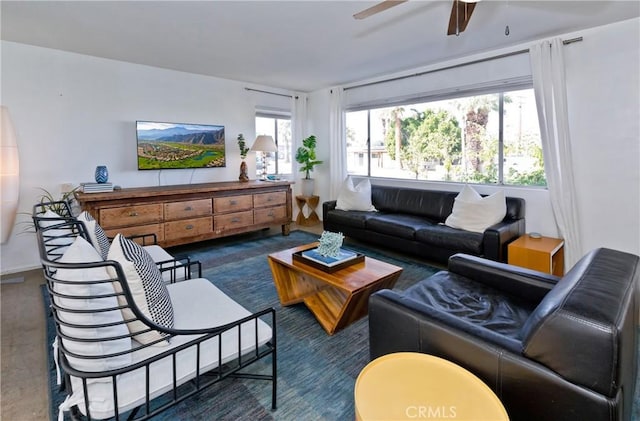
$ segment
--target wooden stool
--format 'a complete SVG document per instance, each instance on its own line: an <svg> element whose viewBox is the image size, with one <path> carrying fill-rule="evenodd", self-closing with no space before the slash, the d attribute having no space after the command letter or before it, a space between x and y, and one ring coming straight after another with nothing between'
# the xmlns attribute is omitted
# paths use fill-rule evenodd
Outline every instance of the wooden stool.
<svg viewBox="0 0 640 421"><path fill-rule="evenodd" d="M314 195L310 196L297 195L296 200L297 206L299 210L296 220L296 224L302 226L310 226L319 223L319 218L315 210L319 203L319 196ZM304 211L305 205L309 212L309 216L305 216Z"/></svg>
<svg viewBox="0 0 640 421"><path fill-rule="evenodd" d="M472 421L508 421L508 416L502 404L490 388L471 372L449 361L433 356L421 353L403 352L382 356L369 363L361 372L356 380L354 396L355 400L355 417L357 421L379 420L413 420L418 419Z"/></svg>

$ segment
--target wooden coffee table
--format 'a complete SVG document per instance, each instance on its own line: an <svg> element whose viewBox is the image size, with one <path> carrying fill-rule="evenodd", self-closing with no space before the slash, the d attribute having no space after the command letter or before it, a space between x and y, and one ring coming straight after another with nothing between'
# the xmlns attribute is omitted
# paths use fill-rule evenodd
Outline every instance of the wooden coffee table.
<svg viewBox="0 0 640 421"><path fill-rule="evenodd" d="M335 331L344 327L366 315L368 311L368 298L373 292L387 288L393 288L403 269L399 267L366 256L363 262L357 263L332 273L328 273L292 259L292 253L317 247L318 242L270 254L268 259L280 301L283 306L304 302L328 334L332 335Z"/></svg>

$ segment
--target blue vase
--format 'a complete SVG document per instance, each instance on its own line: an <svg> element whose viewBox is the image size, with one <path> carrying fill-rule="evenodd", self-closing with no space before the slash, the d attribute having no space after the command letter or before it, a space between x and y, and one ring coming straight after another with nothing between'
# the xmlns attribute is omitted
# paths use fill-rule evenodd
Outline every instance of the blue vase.
<svg viewBox="0 0 640 421"><path fill-rule="evenodd" d="M102 165L96 167L95 174L95 181L98 183L106 183L108 180L108 170L106 166Z"/></svg>

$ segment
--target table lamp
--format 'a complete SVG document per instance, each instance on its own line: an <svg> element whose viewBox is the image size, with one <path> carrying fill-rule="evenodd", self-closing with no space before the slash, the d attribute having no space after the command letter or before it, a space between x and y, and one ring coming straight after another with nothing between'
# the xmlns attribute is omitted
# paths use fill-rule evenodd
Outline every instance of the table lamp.
<svg viewBox="0 0 640 421"><path fill-rule="evenodd" d="M261 180L267 180L267 156L269 152L277 152L277 147L272 137L268 135L258 135L254 143L251 148L252 151L262 152L262 161L263 167L262 171Z"/></svg>

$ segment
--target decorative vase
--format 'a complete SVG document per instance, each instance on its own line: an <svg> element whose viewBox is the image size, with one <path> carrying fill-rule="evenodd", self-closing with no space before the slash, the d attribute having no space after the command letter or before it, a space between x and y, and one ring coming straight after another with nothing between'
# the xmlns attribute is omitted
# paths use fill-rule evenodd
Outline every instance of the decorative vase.
<svg viewBox="0 0 640 421"><path fill-rule="evenodd" d="M96 167L95 172L95 181L98 183L106 183L108 180L108 170L106 166L102 165Z"/></svg>
<svg viewBox="0 0 640 421"><path fill-rule="evenodd" d="M314 183L314 179L309 179L303 178L301 181L301 185L302 195L305 196L313 196L314 194L315 187Z"/></svg>
<svg viewBox="0 0 640 421"><path fill-rule="evenodd" d="M249 181L247 164L246 164L244 160L241 162L240 169L239 181L243 182L247 182Z"/></svg>

